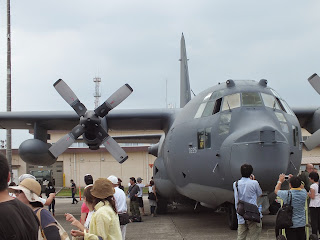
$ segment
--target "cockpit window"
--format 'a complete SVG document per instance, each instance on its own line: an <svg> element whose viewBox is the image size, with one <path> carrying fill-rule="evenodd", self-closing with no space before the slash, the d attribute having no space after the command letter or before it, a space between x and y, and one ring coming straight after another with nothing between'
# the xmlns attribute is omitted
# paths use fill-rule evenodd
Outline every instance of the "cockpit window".
<svg viewBox="0 0 320 240"><path fill-rule="evenodd" d="M294 115L293 111L291 109L288 105L284 100L280 100L285 110L285 112L286 112L291 115Z"/></svg>
<svg viewBox="0 0 320 240"><path fill-rule="evenodd" d="M280 110L279 104L278 103L275 97L271 95L263 93L261 93L262 98L265 105L267 107Z"/></svg>
<svg viewBox="0 0 320 240"><path fill-rule="evenodd" d="M222 98L224 91L225 90L219 90L221 91L217 91L213 92L210 98L210 100L215 100L219 98Z"/></svg>
<svg viewBox="0 0 320 240"><path fill-rule="evenodd" d="M207 103L208 102L203 102L205 103L202 103L198 109L198 110L194 118L200 118L201 117Z"/></svg>
<svg viewBox="0 0 320 240"><path fill-rule="evenodd" d="M249 92L247 93L242 93L242 105L245 106L261 106L263 105L262 100L259 93L257 92Z"/></svg>
<svg viewBox="0 0 320 240"><path fill-rule="evenodd" d="M213 114L214 104L215 106L215 101L208 101L204 110L202 114L202 118L203 117L209 116Z"/></svg>
<svg viewBox="0 0 320 240"><path fill-rule="evenodd" d="M224 97L223 105L222 107L222 111L229 110L240 107L240 94L238 93L230 95Z"/></svg>
<svg viewBox="0 0 320 240"><path fill-rule="evenodd" d="M273 93L275 97L280 98L281 98L279 94L273 89L270 88L271 92Z"/></svg>
<svg viewBox="0 0 320 240"><path fill-rule="evenodd" d="M205 101L209 100L210 96L211 98L212 93L208 93L210 94L207 94L205 98L202 100Z"/></svg>

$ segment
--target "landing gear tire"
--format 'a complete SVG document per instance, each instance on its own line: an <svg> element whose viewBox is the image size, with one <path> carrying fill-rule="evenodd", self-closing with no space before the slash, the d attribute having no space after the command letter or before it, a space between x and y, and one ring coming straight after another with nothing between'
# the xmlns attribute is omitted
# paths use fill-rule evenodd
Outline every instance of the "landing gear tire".
<svg viewBox="0 0 320 240"><path fill-rule="evenodd" d="M229 204L228 207L228 220L229 228L232 230L237 230L238 226L238 222L236 213L235 206L233 204Z"/></svg>

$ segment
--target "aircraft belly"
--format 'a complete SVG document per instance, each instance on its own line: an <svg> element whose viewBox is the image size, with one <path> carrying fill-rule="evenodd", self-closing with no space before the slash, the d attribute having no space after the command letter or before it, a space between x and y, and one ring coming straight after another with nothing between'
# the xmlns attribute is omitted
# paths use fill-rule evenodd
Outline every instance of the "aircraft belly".
<svg viewBox="0 0 320 240"><path fill-rule="evenodd" d="M225 202L227 202L234 203L233 192L232 190L228 190L216 187L206 186L193 183L188 183L188 184L182 187L177 186L177 191L181 194L189 198L199 202L202 203L206 203L202 205L206 205L212 207L210 208L215 208L224 203Z"/></svg>

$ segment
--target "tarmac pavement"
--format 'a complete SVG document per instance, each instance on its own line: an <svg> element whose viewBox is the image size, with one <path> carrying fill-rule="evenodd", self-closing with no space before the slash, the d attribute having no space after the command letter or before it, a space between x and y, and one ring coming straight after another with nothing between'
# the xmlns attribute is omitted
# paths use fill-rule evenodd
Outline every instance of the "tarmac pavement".
<svg viewBox="0 0 320 240"><path fill-rule="evenodd" d="M228 225L227 214L213 211L213 210L201 207L201 208L194 211L192 206L179 206L175 209L170 209L167 215L159 215L155 217L147 216L143 216L143 222L128 223L126 239L129 240L156 240L161 239L184 240L204 240L208 239L213 240L223 240L236 239L237 235L237 232L229 229ZM73 228L71 224L65 220L64 213L71 213L79 220L82 202L80 200L78 204L71 204L72 200L71 198L56 198L56 212L55 217L68 233L70 235L71 228ZM260 240L275 239L274 229L275 221L275 216L269 215L265 215L263 219L263 230ZM146 195L144 197L145 210L147 214L150 214L148 201Z"/></svg>

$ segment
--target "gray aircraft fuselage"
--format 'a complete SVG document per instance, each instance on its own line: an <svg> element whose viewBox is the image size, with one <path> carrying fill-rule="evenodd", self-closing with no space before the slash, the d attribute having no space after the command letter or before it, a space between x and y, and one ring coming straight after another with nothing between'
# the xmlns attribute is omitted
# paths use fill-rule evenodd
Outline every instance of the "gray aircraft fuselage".
<svg viewBox="0 0 320 240"><path fill-rule="evenodd" d="M273 89L269 88L266 80L257 81L237 81L229 80L206 90L194 97L177 115L159 147L158 157L155 162L154 175L158 192L164 197L173 199L177 193L197 201L203 205L214 208L226 202L233 202L233 191L232 186L233 182L241 178L240 168L242 164L247 163L253 166L253 173L260 184L265 194L273 191L280 173L297 174L300 168L302 152L301 133L300 125L297 118L288 106Z"/></svg>

